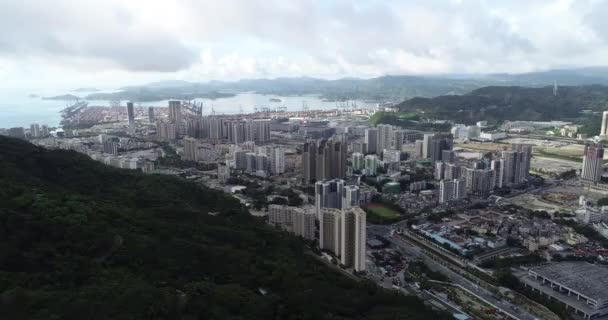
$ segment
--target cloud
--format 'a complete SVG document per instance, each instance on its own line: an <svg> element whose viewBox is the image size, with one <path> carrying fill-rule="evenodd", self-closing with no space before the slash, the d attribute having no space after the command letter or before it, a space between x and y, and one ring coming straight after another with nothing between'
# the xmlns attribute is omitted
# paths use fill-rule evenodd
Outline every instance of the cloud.
<svg viewBox="0 0 608 320"><path fill-rule="evenodd" d="M164 0L152 1L138 0L24 1L0 0L0 57L14 66L5 67L4 79L21 77L17 71L27 63L35 63L37 68L50 74L59 70L70 70L71 74L86 73L94 80L111 78L108 74L116 73L134 80L149 77L181 78L191 80L232 79L247 77L318 76L332 78L347 76L375 76L385 74L400 74L519 72L567 66L607 65L608 59L608 0L522 0L500 1L468 0L386 0L332 1L310 0Z"/></svg>
<svg viewBox="0 0 608 320"><path fill-rule="evenodd" d="M174 72L187 68L197 61L199 52L185 45L180 38L161 30L156 30L147 25L139 26L134 19L135 13L117 5L113 6L96 1L70 2L66 1L44 2L29 1L22 4L16 1L0 0L0 53L17 59L24 57L46 57L50 62L55 59L78 58L90 59L93 64L97 63L107 68L109 64L130 71Z"/></svg>

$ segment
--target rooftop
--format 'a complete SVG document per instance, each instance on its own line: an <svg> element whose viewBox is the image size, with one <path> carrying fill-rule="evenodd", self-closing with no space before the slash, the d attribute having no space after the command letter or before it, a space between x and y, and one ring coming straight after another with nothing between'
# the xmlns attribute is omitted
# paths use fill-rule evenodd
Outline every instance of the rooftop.
<svg viewBox="0 0 608 320"><path fill-rule="evenodd" d="M550 264L531 269L533 271L542 276L589 297L595 300L608 300L608 291L605 289L608 288L608 268L584 262L563 262L559 263Z"/></svg>

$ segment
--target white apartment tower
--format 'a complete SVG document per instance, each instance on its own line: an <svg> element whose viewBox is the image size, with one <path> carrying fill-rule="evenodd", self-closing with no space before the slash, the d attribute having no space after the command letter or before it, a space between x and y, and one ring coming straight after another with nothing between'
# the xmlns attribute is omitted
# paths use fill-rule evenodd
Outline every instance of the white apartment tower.
<svg viewBox="0 0 608 320"><path fill-rule="evenodd" d="M364 271L366 268L366 257L365 253L366 249L366 214L360 207L356 207L342 211L340 222L340 233L341 237L340 250L340 260L342 264L348 267L352 266L355 271Z"/></svg>
<svg viewBox="0 0 608 320"><path fill-rule="evenodd" d="M341 245L341 228L340 221L342 213L341 210L332 208L326 208L322 210L321 215L319 220L320 222L320 227L319 242L320 248L326 250L330 251L336 255L339 255L341 252L340 243Z"/></svg>

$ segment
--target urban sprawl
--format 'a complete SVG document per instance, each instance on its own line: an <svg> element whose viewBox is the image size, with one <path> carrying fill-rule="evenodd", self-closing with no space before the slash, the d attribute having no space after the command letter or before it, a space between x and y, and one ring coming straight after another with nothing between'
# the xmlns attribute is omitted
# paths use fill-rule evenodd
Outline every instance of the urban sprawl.
<svg viewBox="0 0 608 320"><path fill-rule="evenodd" d="M420 296L432 307L454 313L460 319L559 319L563 314L591 320L608 315L608 242L608 178L604 176L604 138L608 138L608 112L602 113L602 129L595 138L579 134L577 126L564 121L508 121L498 124L483 121L468 125L435 119L445 132L425 132L369 121L374 112L400 112L388 105L370 109L303 110L296 112L264 109L253 114L202 115L202 106L188 101L170 101L167 106L141 107L129 102L124 106L89 106L83 101L63 110L62 128L33 123L29 128L0 129L0 134L26 139L47 148L75 150L110 166L156 174L175 175L232 194L255 215L282 230L304 238L320 261L357 280L366 278L386 288Z"/></svg>

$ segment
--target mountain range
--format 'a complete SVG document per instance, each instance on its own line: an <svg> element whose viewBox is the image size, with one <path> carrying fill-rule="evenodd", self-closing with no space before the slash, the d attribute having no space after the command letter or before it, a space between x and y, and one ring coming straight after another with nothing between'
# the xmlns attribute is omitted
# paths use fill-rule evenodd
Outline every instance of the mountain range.
<svg viewBox="0 0 608 320"><path fill-rule="evenodd" d="M292 95L303 95L314 94L330 100L355 100L392 101L397 102L416 97L434 97L444 95L461 95L486 86L511 86L540 87L554 84L574 86L595 84L608 85L608 67L588 67L590 68L553 70L516 74L452 74L425 76L403 75L387 75L368 79L356 78L344 78L333 80L307 77L264 79L244 79L232 82L223 81L191 82L180 80L161 81L138 86L123 87L117 95L128 96L143 92L164 92L169 95L174 92L182 95L213 92L231 93L250 92L283 96Z"/></svg>

